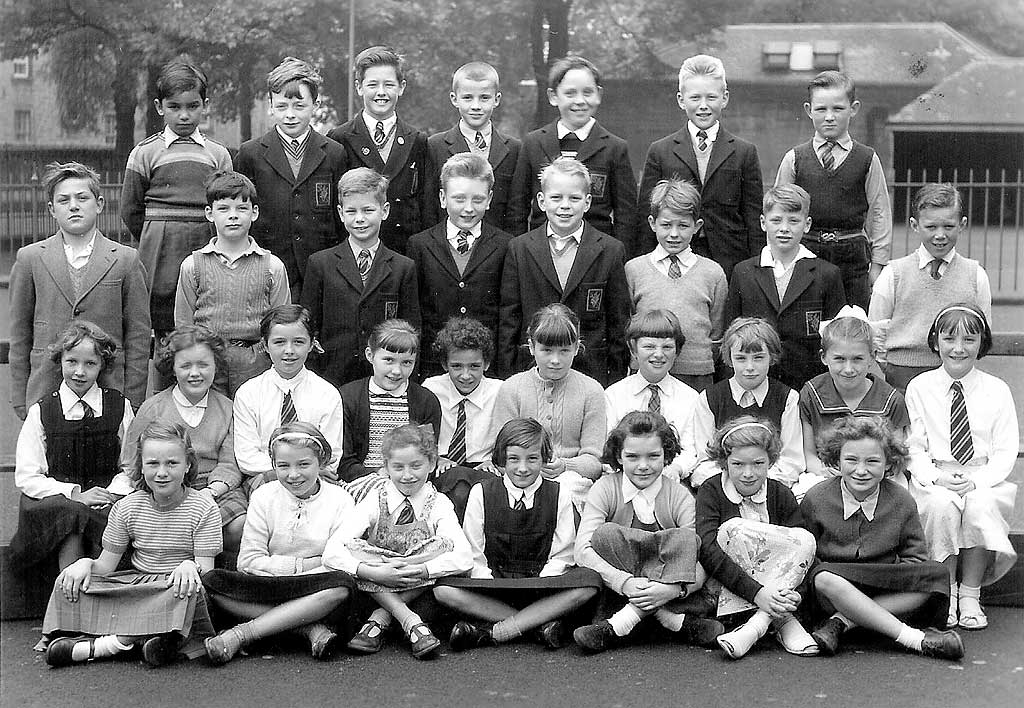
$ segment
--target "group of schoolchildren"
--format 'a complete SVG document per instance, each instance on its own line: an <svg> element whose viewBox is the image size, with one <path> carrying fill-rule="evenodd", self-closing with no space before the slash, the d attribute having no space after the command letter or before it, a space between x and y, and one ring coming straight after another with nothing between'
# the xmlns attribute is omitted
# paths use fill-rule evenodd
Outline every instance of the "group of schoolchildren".
<svg viewBox="0 0 1024 708"><path fill-rule="evenodd" d="M1007 536L1019 431L1008 386L974 366L991 348L991 291L983 268L954 248L967 223L955 187L926 184L915 197L910 227L922 237L918 251L888 263L892 228L884 177L876 154L848 134L859 104L848 76L826 71L811 80L806 108L816 135L784 156L775 186L763 193L756 150L718 122L729 99L722 62L702 54L685 60L677 99L688 120L682 130L650 146L638 192L624 142L594 121L602 88L598 69L579 56L555 62L547 94L561 117L519 141L499 133L490 119L501 98L495 69L477 61L455 71L450 97L460 122L429 139L394 112L406 85L402 58L387 47L359 54L353 72L364 110L325 138L310 128L321 78L309 63L288 57L267 76L273 130L242 145L235 159L197 128L208 102L200 69L174 61L160 75L156 105L167 127L136 146L128 160L120 209L140 249L115 244L95 229L103 203L95 172L77 163L52 165L44 179L58 234L20 250L11 275L12 402L25 421L17 445L16 482L23 494L13 552L25 565L55 558L59 569L37 647L55 667L138 651L147 664L162 665L182 654L222 665L259 640L296 633L321 660L343 642L351 653L371 654L399 635L418 659L437 655L439 624L455 652L528 639L554 650L575 641L588 654L658 637L743 657L769 630L792 655L833 655L848 629L864 627L922 655L957 660L965 651L958 631L987 627L979 589L1007 572L1016 558ZM152 333L156 333L155 394L146 399Z"/></svg>

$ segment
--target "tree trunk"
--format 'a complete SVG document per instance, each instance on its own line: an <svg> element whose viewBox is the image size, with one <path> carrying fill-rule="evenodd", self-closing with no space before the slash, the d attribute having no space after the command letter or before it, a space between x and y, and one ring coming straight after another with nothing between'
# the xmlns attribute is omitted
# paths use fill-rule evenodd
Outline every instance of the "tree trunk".
<svg viewBox="0 0 1024 708"><path fill-rule="evenodd" d="M565 56L569 51L569 40L568 31L571 0L536 0L531 23L531 42L533 71L536 84L536 101L533 128L540 127L552 119L554 112L548 101L546 93L549 69L553 61Z"/></svg>
<svg viewBox="0 0 1024 708"><path fill-rule="evenodd" d="M256 97L252 79L252 63L244 62L238 69L239 93L238 107L240 138L240 143L250 140L252 136L252 116L253 104Z"/></svg>
<svg viewBox="0 0 1024 708"><path fill-rule="evenodd" d="M154 100L157 94L156 86L159 76L161 70L161 66L157 64L150 64L147 66L146 83L146 90L144 99L146 122L146 135L151 135L162 131L164 126L163 119L157 111Z"/></svg>
<svg viewBox="0 0 1024 708"><path fill-rule="evenodd" d="M131 51L117 50L115 73L112 83L113 90L116 133L115 146L115 155L119 163L124 163L135 144L135 113L137 105L138 79L137 71L138 59Z"/></svg>

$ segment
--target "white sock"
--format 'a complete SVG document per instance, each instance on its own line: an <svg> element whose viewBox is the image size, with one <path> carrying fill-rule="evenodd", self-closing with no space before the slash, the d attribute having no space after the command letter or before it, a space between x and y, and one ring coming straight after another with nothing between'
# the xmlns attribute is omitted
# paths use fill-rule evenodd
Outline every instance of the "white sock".
<svg viewBox="0 0 1024 708"><path fill-rule="evenodd" d="M663 608L659 608L655 613L655 618L661 626L670 631L678 633L681 629L685 619L685 614L681 613L674 613Z"/></svg>
<svg viewBox="0 0 1024 708"><path fill-rule="evenodd" d="M852 621L840 613L836 612L830 617L837 619L845 625L845 630L850 630L857 625Z"/></svg>
<svg viewBox="0 0 1024 708"><path fill-rule="evenodd" d="M718 644L725 649L732 658L739 658L745 655L762 636L766 633L770 623L770 615L759 609L754 615L743 624L731 631L721 635L717 638Z"/></svg>
<svg viewBox="0 0 1024 708"><path fill-rule="evenodd" d="M792 614L787 613L774 622L777 633L784 646L792 650L802 650L807 647L816 646L816 643L809 633Z"/></svg>
<svg viewBox="0 0 1024 708"><path fill-rule="evenodd" d="M410 635L413 627L423 622L423 621L418 614L410 612L409 616L402 622L402 628L406 635Z"/></svg>
<svg viewBox="0 0 1024 708"><path fill-rule="evenodd" d="M106 658L131 649L132 645L125 646L119 642L116 635L104 635L93 640L93 658ZM90 652L89 640L76 642L72 650L72 660L78 662L89 660L89 650Z"/></svg>
<svg viewBox="0 0 1024 708"><path fill-rule="evenodd" d="M642 618L632 604L627 604L612 616L608 620L614 631L617 636L626 636L639 624Z"/></svg>
<svg viewBox="0 0 1024 708"><path fill-rule="evenodd" d="M922 648L922 643L925 635L923 631L904 624L899 634L896 638L896 642L900 645L912 651L920 652Z"/></svg>
<svg viewBox="0 0 1024 708"><path fill-rule="evenodd" d="M381 608L378 608L372 612L367 621L373 621L385 628L389 627L392 621L392 617L389 612ZM376 637L381 631L376 627L372 627L368 634L371 637Z"/></svg>
<svg viewBox="0 0 1024 708"><path fill-rule="evenodd" d="M971 616L981 614L980 597L980 587L969 586L961 583L959 589L959 603L962 615Z"/></svg>

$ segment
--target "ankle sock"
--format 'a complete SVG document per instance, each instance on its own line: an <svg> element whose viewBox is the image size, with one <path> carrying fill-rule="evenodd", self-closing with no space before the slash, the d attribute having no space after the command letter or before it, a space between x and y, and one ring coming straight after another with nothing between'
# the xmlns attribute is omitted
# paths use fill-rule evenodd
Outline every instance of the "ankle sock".
<svg viewBox="0 0 1024 708"><path fill-rule="evenodd" d="M774 625L779 638L783 645L790 650L795 651L803 650L808 647L817 646L810 634L793 615L788 613L773 621Z"/></svg>
<svg viewBox="0 0 1024 708"><path fill-rule="evenodd" d="M523 633L514 616L511 616L494 624L491 630L491 637L498 643L508 642L520 637Z"/></svg>
<svg viewBox="0 0 1024 708"><path fill-rule="evenodd" d="M321 622L313 622L300 627L295 630L304 636L313 644L324 635L333 633L331 629Z"/></svg>
<svg viewBox="0 0 1024 708"><path fill-rule="evenodd" d="M959 599L960 615L973 616L981 614L982 610L980 604L980 587L973 587L961 583L959 587Z"/></svg>
<svg viewBox="0 0 1024 708"><path fill-rule="evenodd" d="M628 603L623 608L618 611L608 619L609 624L611 625L616 635L621 637L629 634L640 622L642 618L633 605Z"/></svg>
<svg viewBox="0 0 1024 708"><path fill-rule="evenodd" d="M855 623L850 620L840 613L837 612L832 615L830 619L836 619L840 621L844 626L846 632L856 626Z"/></svg>
<svg viewBox="0 0 1024 708"><path fill-rule="evenodd" d="M409 611L409 615L402 621L401 625L404 632L407 636L411 635L413 627L424 622L418 614Z"/></svg>
<svg viewBox="0 0 1024 708"><path fill-rule="evenodd" d="M659 608L655 613L655 619L664 628L672 632L679 632L684 622L686 615L682 613L674 613L663 608Z"/></svg>
<svg viewBox="0 0 1024 708"><path fill-rule="evenodd" d="M717 639L720 645L730 647L729 653L734 659L744 656L760 638L764 636L770 624L771 617L765 612L759 610L743 624L731 631L721 635Z"/></svg>
<svg viewBox="0 0 1024 708"><path fill-rule="evenodd" d="M125 645L121 643L116 635L104 635L93 640L93 658L106 658L131 649L133 645ZM89 660L90 648L90 644L88 640L76 642L72 650L72 660L78 662Z"/></svg>
<svg viewBox="0 0 1024 708"><path fill-rule="evenodd" d="M912 651L920 652L922 648L922 643L925 635L923 631L903 624L902 628L896 638L896 642L900 645Z"/></svg>

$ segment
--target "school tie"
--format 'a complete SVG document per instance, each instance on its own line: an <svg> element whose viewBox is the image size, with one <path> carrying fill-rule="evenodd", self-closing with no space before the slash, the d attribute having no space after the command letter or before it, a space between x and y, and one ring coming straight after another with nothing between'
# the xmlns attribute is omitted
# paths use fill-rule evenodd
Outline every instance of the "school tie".
<svg viewBox="0 0 1024 708"><path fill-rule="evenodd" d="M460 255L465 255L470 249L468 238L471 234L471 232L467 230L459 230L457 237L457 242L456 249Z"/></svg>
<svg viewBox="0 0 1024 708"><path fill-rule="evenodd" d="M559 140L559 147L561 155L575 158L579 153L582 143L577 134L573 132L569 132L564 137Z"/></svg>
<svg viewBox="0 0 1024 708"><path fill-rule="evenodd" d="M449 453L448 457L458 465L465 465L467 455L466 438L466 405L467 399L463 398L459 403L457 410L456 424L449 448Z"/></svg>
<svg viewBox="0 0 1024 708"><path fill-rule="evenodd" d="M940 268L944 260L936 258L929 262L930 272L931 279L938 280L941 278Z"/></svg>
<svg viewBox="0 0 1024 708"><path fill-rule="evenodd" d="M384 130L384 125L382 121L377 121L373 137L373 140L378 150L382 149L386 143L387 137Z"/></svg>
<svg viewBox="0 0 1024 708"><path fill-rule="evenodd" d="M668 274L671 279L679 279L682 275L679 258L674 254L669 256L669 262Z"/></svg>
<svg viewBox="0 0 1024 708"><path fill-rule="evenodd" d="M526 511L525 498L525 490L516 501L513 507L513 511Z"/></svg>
<svg viewBox="0 0 1024 708"><path fill-rule="evenodd" d="M482 151L487 149L487 144L481 132L477 131L475 135L474 143L477 149Z"/></svg>
<svg viewBox="0 0 1024 708"><path fill-rule="evenodd" d="M754 394L748 390L743 392L741 396L739 404L741 408L747 408L755 405L756 401Z"/></svg>
<svg viewBox="0 0 1024 708"><path fill-rule="evenodd" d="M290 391L284 394L281 409L281 425L284 425L298 421L297 414Z"/></svg>
<svg viewBox="0 0 1024 708"><path fill-rule="evenodd" d="M406 497L402 504L396 521L396 525L406 525L414 522L416 517L411 503L408 497Z"/></svg>
<svg viewBox="0 0 1024 708"><path fill-rule="evenodd" d="M827 172L832 172L835 166L835 158L833 154L833 149L837 143L836 141L828 140L820 146L820 155L823 168Z"/></svg>
<svg viewBox="0 0 1024 708"><path fill-rule="evenodd" d="M950 413L950 444L951 452L956 461L962 464L966 464L974 457L974 450L971 435L971 430L963 392L962 382L954 381L951 386L952 398Z"/></svg>
<svg viewBox="0 0 1024 708"><path fill-rule="evenodd" d="M367 279L372 260L371 253L368 249L362 249L359 254L357 261L358 270L362 280L365 283Z"/></svg>
<svg viewBox="0 0 1024 708"><path fill-rule="evenodd" d="M648 412L661 415L661 410L660 387L656 384L650 384L646 387L650 390L650 396L648 404Z"/></svg>
<svg viewBox="0 0 1024 708"><path fill-rule="evenodd" d="M95 411L92 406L83 400L79 399L83 410L83 419L93 419L95 416Z"/></svg>
<svg viewBox="0 0 1024 708"><path fill-rule="evenodd" d="M704 130L699 130L697 133L698 141L698 151L703 152L707 149L708 145L707 141L708 137L708 133Z"/></svg>

